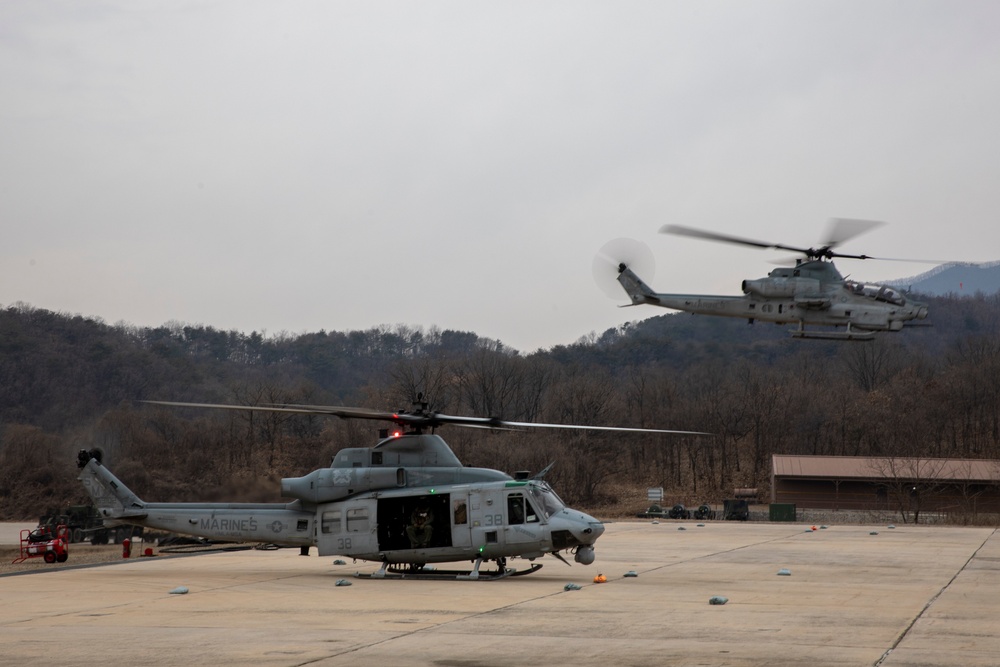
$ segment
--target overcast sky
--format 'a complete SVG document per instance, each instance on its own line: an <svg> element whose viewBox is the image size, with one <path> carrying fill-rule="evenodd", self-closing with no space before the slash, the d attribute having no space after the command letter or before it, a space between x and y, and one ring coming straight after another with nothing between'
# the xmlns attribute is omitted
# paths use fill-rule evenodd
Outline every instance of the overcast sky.
<svg viewBox="0 0 1000 667"><path fill-rule="evenodd" d="M843 251L891 257L998 260L1000 251L1000 2L989 1L527 2L20 1L3 0L0 14L0 306L23 302L41 308L151 327L172 321L272 334L358 329L396 323L472 331L526 352L574 342L590 332L665 313L653 307L619 309L593 282L592 258L608 240L627 236L649 245L657 262L650 284L661 292L738 294L741 279L763 276L787 254L657 234L663 224L680 224L793 245L818 244L830 216L885 220L888 224L842 246ZM857 279L878 280L917 274L928 265L844 261L837 266Z"/></svg>

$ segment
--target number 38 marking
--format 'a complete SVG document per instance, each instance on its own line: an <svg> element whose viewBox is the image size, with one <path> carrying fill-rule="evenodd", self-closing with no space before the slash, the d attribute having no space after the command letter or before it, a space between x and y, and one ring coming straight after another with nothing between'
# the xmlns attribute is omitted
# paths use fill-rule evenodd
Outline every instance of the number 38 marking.
<svg viewBox="0 0 1000 667"><path fill-rule="evenodd" d="M337 545L338 549L345 550L350 550L352 547L352 542L351 538L338 538Z"/></svg>
<svg viewBox="0 0 1000 667"><path fill-rule="evenodd" d="M503 515L499 514L489 515L488 514L483 517L484 521L484 525L490 527L495 526L499 526L503 525Z"/></svg>

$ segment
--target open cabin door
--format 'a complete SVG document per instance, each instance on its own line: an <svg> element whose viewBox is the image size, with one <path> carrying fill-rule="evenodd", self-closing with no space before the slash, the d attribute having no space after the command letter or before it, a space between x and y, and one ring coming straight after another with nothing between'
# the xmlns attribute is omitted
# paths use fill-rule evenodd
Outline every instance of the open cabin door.
<svg viewBox="0 0 1000 667"><path fill-rule="evenodd" d="M377 502L377 551L382 552L450 547L453 543L451 494L443 493L423 493L418 495L381 497Z"/></svg>

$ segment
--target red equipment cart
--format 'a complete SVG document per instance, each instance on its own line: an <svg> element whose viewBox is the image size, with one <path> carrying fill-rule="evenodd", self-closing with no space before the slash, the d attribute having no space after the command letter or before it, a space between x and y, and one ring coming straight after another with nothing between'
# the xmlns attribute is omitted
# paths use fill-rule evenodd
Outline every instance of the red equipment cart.
<svg viewBox="0 0 1000 667"><path fill-rule="evenodd" d="M11 563L19 563L31 558L42 557L46 563L65 562L68 558L69 531L67 525L58 525L54 535L48 528L40 527L33 530L25 529L20 532L20 555Z"/></svg>

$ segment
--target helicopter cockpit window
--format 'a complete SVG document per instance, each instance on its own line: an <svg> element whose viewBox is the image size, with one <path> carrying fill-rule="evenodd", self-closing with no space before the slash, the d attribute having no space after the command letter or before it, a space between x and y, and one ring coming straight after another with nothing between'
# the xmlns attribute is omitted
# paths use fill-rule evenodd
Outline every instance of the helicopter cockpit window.
<svg viewBox="0 0 1000 667"><path fill-rule="evenodd" d="M524 497L521 494L512 494L507 497L508 523L511 525L517 525L525 523Z"/></svg>
<svg viewBox="0 0 1000 667"><path fill-rule="evenodd" d="M519 493L513 493L507 497L508 521L509 525L517 525L527 523L536 523L540 521L538 513L531 503L526 497Z"/></svg>
<svg viewBox="0 0 1000 667"><path fill-rule="evenodd" d="M900 306L905 305L905 298L898 292L891 287L874 284L868 284L850 280L845 282L845 286L854 294L867 297L876 300Z"/></svg>
<svg viewBox="0 0 1000 667"><path fill-rule="evenodd" d="M540 521L538 513L533 506L530 500L526 499L525 501L526 523L535 523Z"/></svg>
<svg viewBox="0 0 1000 667"><path fill-rule="evenodd" d="M528 488L535 505L539 507L544 518L548 518L564 509L565 505L556 493L545 483L532 483Z"/></svg>
<svg viewBox="0 0 1000 667"><path fill-rule="evenodd" d="M883 287L882 289L876 297L877 299L885 301L892 304L901 306L905 304L905 299L897 292L891 288L887 287Z"/></svg>

